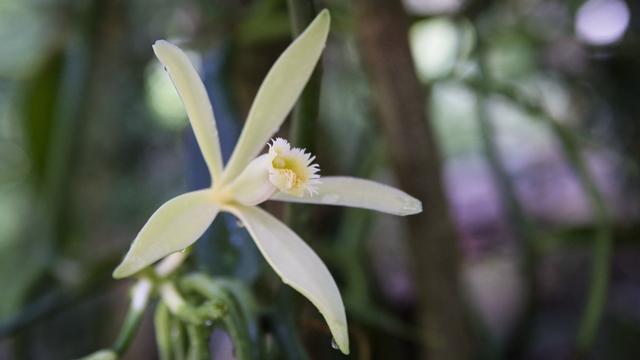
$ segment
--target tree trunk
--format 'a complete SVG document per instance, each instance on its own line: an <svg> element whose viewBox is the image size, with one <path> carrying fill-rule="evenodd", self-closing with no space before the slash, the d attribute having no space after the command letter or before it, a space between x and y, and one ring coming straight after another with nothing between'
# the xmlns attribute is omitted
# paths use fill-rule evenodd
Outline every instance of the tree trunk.
<svg viewBox="0 0 640 360"><path fill-rule="evenodd" d="M416 75L408 43L408 21L400 0L355 0L354 5L356 20L356 31L359 38L363 61L367 67L376 107L385 135L389 150L390 159L402 188L423 202L424 212L408 217L410 236L410 248L416 272L416 286L419 299L419 317L427 345L422 357L433 360L444 359L450 360L467 359L471 357L471 337L467 314L460 284L459 257L455 229L448 213L448 207L442 182L442 167L433 131L426 117L426 94Z"/></svg>

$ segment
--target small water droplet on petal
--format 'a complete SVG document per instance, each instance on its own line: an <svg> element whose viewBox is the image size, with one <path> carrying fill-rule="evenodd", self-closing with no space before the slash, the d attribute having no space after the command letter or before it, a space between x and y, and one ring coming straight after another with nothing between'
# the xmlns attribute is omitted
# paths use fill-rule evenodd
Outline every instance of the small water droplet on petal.
<svg viewBox="0 0 640 360"><path fill-rule="evenodd" d="M336 350L339 350L339 347L337 343L333 337L331 340L331 347Z"/></svg>

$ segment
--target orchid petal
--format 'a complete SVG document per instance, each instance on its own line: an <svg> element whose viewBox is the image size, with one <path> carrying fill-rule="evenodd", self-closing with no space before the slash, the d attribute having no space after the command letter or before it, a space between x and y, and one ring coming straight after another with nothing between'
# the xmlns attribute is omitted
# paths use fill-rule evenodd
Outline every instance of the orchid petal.
<svg viewBox="0 0 640 360"><path fill-rule="evenodd" d="M170 254L183 249L194 243L205 231L210 225L219 211L212 198L210 190L200 190L175 197L164 204L154 213L136 237L124 259L112 274L116 278L121 278L129 276L141 270L156 261Z"/></svg>
<svg viewBox="0 0 640 360"><path fill-rule="evenodd" d="M422 211L422 205L419 200L396 188L368 180L349 177L320 177L321 184L316 185L317 193L309 196L298 197L279 192L274 195L270 200L301 203L344 206L374 210L386 213L403 216L419 213Z"/></svg>
<svg viewBox="0 0 640 360"><path fill-rule="evenodd" d="M223 176L223 183L235 178L264 147L269 138L278 130L300 95L312 73L319 59L326 42L330 23L330 16L328 10L323 10L308 27L284 52L273 65L259 89L251 108L243 130Z"/></svg>
<svg viewBox="0 0 640 360"><path fill-rule="evenodd" d="M268 213L258 207L247 207L239 205L224 208L239 218L247 229L261 252L275 272L282 278L283 282L289 285L306 297L315 305L323 316L328 325L336 343L343 353L348 354L349 350L349 343L345 310L338 288L328 269L322 261L308 245L288 227Z"/></svg>
<svg viewBox="0 0 640 360"><path fill-rule="evenodd" d="M268 154L264 154L254 159L244 170L229 186L227 190L238 203L249 206L253 206L268 200L274 193L278 189L269 181L269 170L271 167L272 156Z"/></svg>
<svg viewBox="0 0 640 360"><path fill-rule="evenodd" d="M212 181L222 174L223 165L217 129L212 107L205 88L196 70L184 52L176 46L164 40L158 40L153 46L153 50L169 75L182 101L206 163L210 172Z"/></svg>

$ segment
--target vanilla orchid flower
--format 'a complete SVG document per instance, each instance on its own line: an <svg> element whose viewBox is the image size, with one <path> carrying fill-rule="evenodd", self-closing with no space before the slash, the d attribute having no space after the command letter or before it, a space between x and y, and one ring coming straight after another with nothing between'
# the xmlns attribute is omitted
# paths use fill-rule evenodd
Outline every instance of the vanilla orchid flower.
<svg viewBox="0 0 640 360"><path fill-rule="evenodd" d="M204 85L186 55L177 47L164 40L157 41L152 48L169 75L183 103L212 179L212 185L208 188L180 195L163 204L151 217L138 234L121 264L114 271L114 277L121 278L133 275L161 258L191 246L206 230L220 211L232 213L242 222L269 264L285 283L297 290L315 305L327 322L335 342L343 353L349 353L347 324L344 307L337 285L323 262L303 240L284 224L257 205L267 200L348 206L375 210L396 215L411 215L422 211L420 201L397 189L367 180L347 177L320 177L318 164L314 164L315 157L280 138L270 141L267 154L259 154L290 112L308 80L321 55L329 31L330 15L325 9L275 62L258 91L239 139L228 163L224 166L213 112Z"/></svg>

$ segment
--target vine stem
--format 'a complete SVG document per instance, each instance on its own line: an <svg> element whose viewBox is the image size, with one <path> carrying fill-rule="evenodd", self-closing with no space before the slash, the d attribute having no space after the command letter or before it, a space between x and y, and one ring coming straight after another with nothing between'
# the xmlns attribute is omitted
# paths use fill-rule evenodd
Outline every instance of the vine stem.
<svg viewBox="0 0 640 360"><path fill-rule="evenodd" d="M185 251L172 254L164 258L153 270L149 277L145 276L140 278L131 288L130 293L131 298L129 308L120 331L115 341L110 350L114 352L118 357L124 355L128 348L139 327L152 294L156 287L156 282L167 277L180 267L188 255L189 251ZM184 300L175 287L172 282L163 282L160 286L160 291L164 301L171 309L182 317L193 321L195 318L189 310Z"/></svg>
<svg viewBox="0 0 640 360"><path fill-rule="evenodd" d="M154 286L150 279L146 278L141 278L131 289L131 300L128 313L127 314L123 325L117 338L112 347L113 351L122 356L128 348L140 324L152 293Z"/></svg>
<svg viewBox="0 0 640 360"><path fill-rule="evenodd" d="M593 241L593 263L587 301L583 312L579 327L577 339L577 349L580 354L588 353L594 345L606 302L607 292L609 284L613 240L610 228L610 221L604 200L595 182L588 169L587 163L580 153L577 143L570 132L566 128L558 126L554 121L554 128L569 160L573 165L580 183L587 196L598 224Z"/></svg>
<svg viewBox="0 0 640 360"><path fill-rule="evenodd" d="M204 319L215 320L221 321L231 337L235 347L235 355L238 360L247 360L259 358L258 351L252 341L247 327L246 320L242 313L242 310L234 294L221 282L213 280L203 274L196 273L183 277L180 283L181 287L187 291L194 292L208 300L205 303L197 308L199 316Z"/></svg>
<svg viewBox="0 0 640 360"><path fill-rule="evenodd" d="M162 300L167 306L172 313L186 323L195 324L197 325L201 323L200 317L192 306L187 303L177 289L173 282L168 281L163 283L159 286L159 290Z"/></svg>

